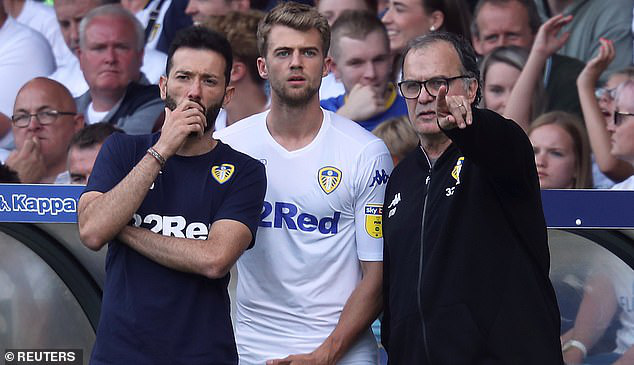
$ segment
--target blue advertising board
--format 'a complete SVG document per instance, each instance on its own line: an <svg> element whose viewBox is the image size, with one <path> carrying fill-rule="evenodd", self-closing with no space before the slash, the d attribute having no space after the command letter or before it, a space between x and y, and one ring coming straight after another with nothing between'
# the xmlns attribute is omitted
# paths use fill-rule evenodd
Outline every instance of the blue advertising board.
<svg viewBox="0 0 634 365"><path fill-rule="evenodd" d="M548 227L555 228L634 228L634 191L594 190L542 190L543 207ZM76 223L77 202L84 189L84 185L0 184L0 222L38 222L61 223Z"/></svg>
<svg viewBox="0 0 634 365"><path fill-rule="evenodd" d="M0 184L0 222L38 222L61 223L77 223L77 204L79 197L84 189L84 185L53 185L31 184Z"/></svg>

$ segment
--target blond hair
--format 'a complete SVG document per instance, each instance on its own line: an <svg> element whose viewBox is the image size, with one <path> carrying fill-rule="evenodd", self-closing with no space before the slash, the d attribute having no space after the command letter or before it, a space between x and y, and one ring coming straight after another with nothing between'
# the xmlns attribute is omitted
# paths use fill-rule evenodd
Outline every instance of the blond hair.
<svg viewBox="0 0 634 365"><path fill-rule="evenodd" d="M418 137L406 116L397 117L389 119L379 124L372 132L375 135L384 141L390 153L395 160L400 160L414 150L418 144Z"/></svg>
<svg viewBox="0 0 634 365"><path fill-rule="evenodd" d="M285 26L300 31L308 31L315 28L320 34L323 48L322 51L324 56L328 55L328 51L330 44L330 28L326 18L321 15L315 8L308 5L290 1L288 2L283 2L274 7L262 20L259 24L257 34L259 55L265 58L268 47L268 39L272 28L277 25Z"/></svg>
<svg viewBox="0 0 634 365"><path fill-rule="evenodd" d="M573 188L581 189L593 187L592 177L591 156L590 158L591 151L588 137L582 120L573 114L561 111L553 111L542 115L535 120L530 126L528 133L529 136L535 129L545 125L556 125L563 129L571 138L573 142L573 151L575 158L575 179Z"/></svg>

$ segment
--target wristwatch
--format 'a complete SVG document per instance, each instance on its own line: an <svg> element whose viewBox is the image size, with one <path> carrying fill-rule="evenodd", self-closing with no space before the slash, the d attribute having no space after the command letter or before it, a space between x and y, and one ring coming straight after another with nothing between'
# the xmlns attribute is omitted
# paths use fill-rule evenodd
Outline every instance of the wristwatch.
<svg viewBox="0 0 634 365"><path fill-rule="evenodd" d="M580 350L581 351L584 358L587 356L587 349L585 345L581 342L577 340L572 339L565 342L562 347L562 352L566 352L566 351L571 349L572 348L576 348Z"/></svg>

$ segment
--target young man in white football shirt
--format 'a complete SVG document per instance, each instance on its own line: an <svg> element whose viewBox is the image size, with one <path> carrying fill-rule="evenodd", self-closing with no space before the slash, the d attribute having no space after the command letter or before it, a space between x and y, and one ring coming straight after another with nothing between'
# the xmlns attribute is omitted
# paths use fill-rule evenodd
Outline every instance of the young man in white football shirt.
<svg viewBox="0 0 634 365"><path fill-rule="evenodd" d="M259 75L269 80L272 92L270 111L251 116L215 134L223 141L263 162L266 166L268 185L255 247L238 261L236 338L241 364L361 364L376 364L377 346L369 327L381 309L382 253L381 206L392 163L389 153L383 142L353 122L319 107L318 91L322 77L328 72L330 31L326 20L314 8L291 2L279 4L259 24L258 43L261 56L258 60Z"/></svg>

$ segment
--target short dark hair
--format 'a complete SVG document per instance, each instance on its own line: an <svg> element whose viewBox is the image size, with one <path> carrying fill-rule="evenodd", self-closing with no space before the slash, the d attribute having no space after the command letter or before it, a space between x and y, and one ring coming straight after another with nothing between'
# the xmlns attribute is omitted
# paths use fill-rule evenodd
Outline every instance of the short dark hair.
<svg viewBox="0 0 634 365"><path fill-rule="evenodd" d="M233 61L232 50L230 45L226 38L217 32L202 26L192 26L181 30L177 33L169 48L166 69L166 76L168 76L172 66L172 59L175 52L181 48L188 48L200 50L209 50L219 53L226 61L224 76L225 74L225 85L229 84Z"/></svg>
<svg viewBox="0 0 634 365"><path fill-rule="evenodd" d="M470 43L463 38L453 33L442 31L436 31L418 37L409 42L403 53L401 64L401 70L403 70L404 61L408 53L414 50L418 50L426 47L432 44L440 42L445 42L451 45L456 52L461 62L462 73L477 81L477 87L475 99L471 106L477 106L481 98L481 82L480 73L475 52Z"/></svg>
<svg viewBox="0 0 634 365"><path fill-rule="evenodd" d="M101 122L90 125L88 125L75 133L69 143L69 150L74 147L81 149L90 148L102 144L106 139L109 136L115 132L123 132L122 130L109 123Z"/></svg>
<svg viewBox="0 0 634 365"><path fill-rule="evenodd" d="M20 183L19 177L17 173L5 164L0 164L0 183Z"/></svg>
<svg viewBox="0 0 634 365"><path fill-rule="evenodd" d="M442 24L439 30L450 32L461 36L469 40L471 36L470 32L471 16L466 0L422 0L423 7L427 14L431 14L435 11L439 11L443 13L444 19Z"/></svg>
<svg viewBox="0 0 634 365"><path fill-rule="evenodd" d="M542 23L537 7L534 0L479 0L475 6L471 26L471 34L479 39L479 30L477 24L477 18L481 9L485 4L489 4L500 7L506 6L512 2L516 2L525 8L528 16L529 26L531 30L532 34L536 34Z"/></svg>
<svg viewBox="0 0 634 365"><path fill-rule="evenodd" d="M266 57L266 53L268 48L268 41L271 30L274 26L279 25L285 26L300 31L308 31L315 28L319 33L322 41L323 50L323 55L326 56L330 45L330 28L327 20L314 7L304 4L289 1L280 3L271 10L262 20L259 24L257 34L259 52L261 57Z"/></svg>

